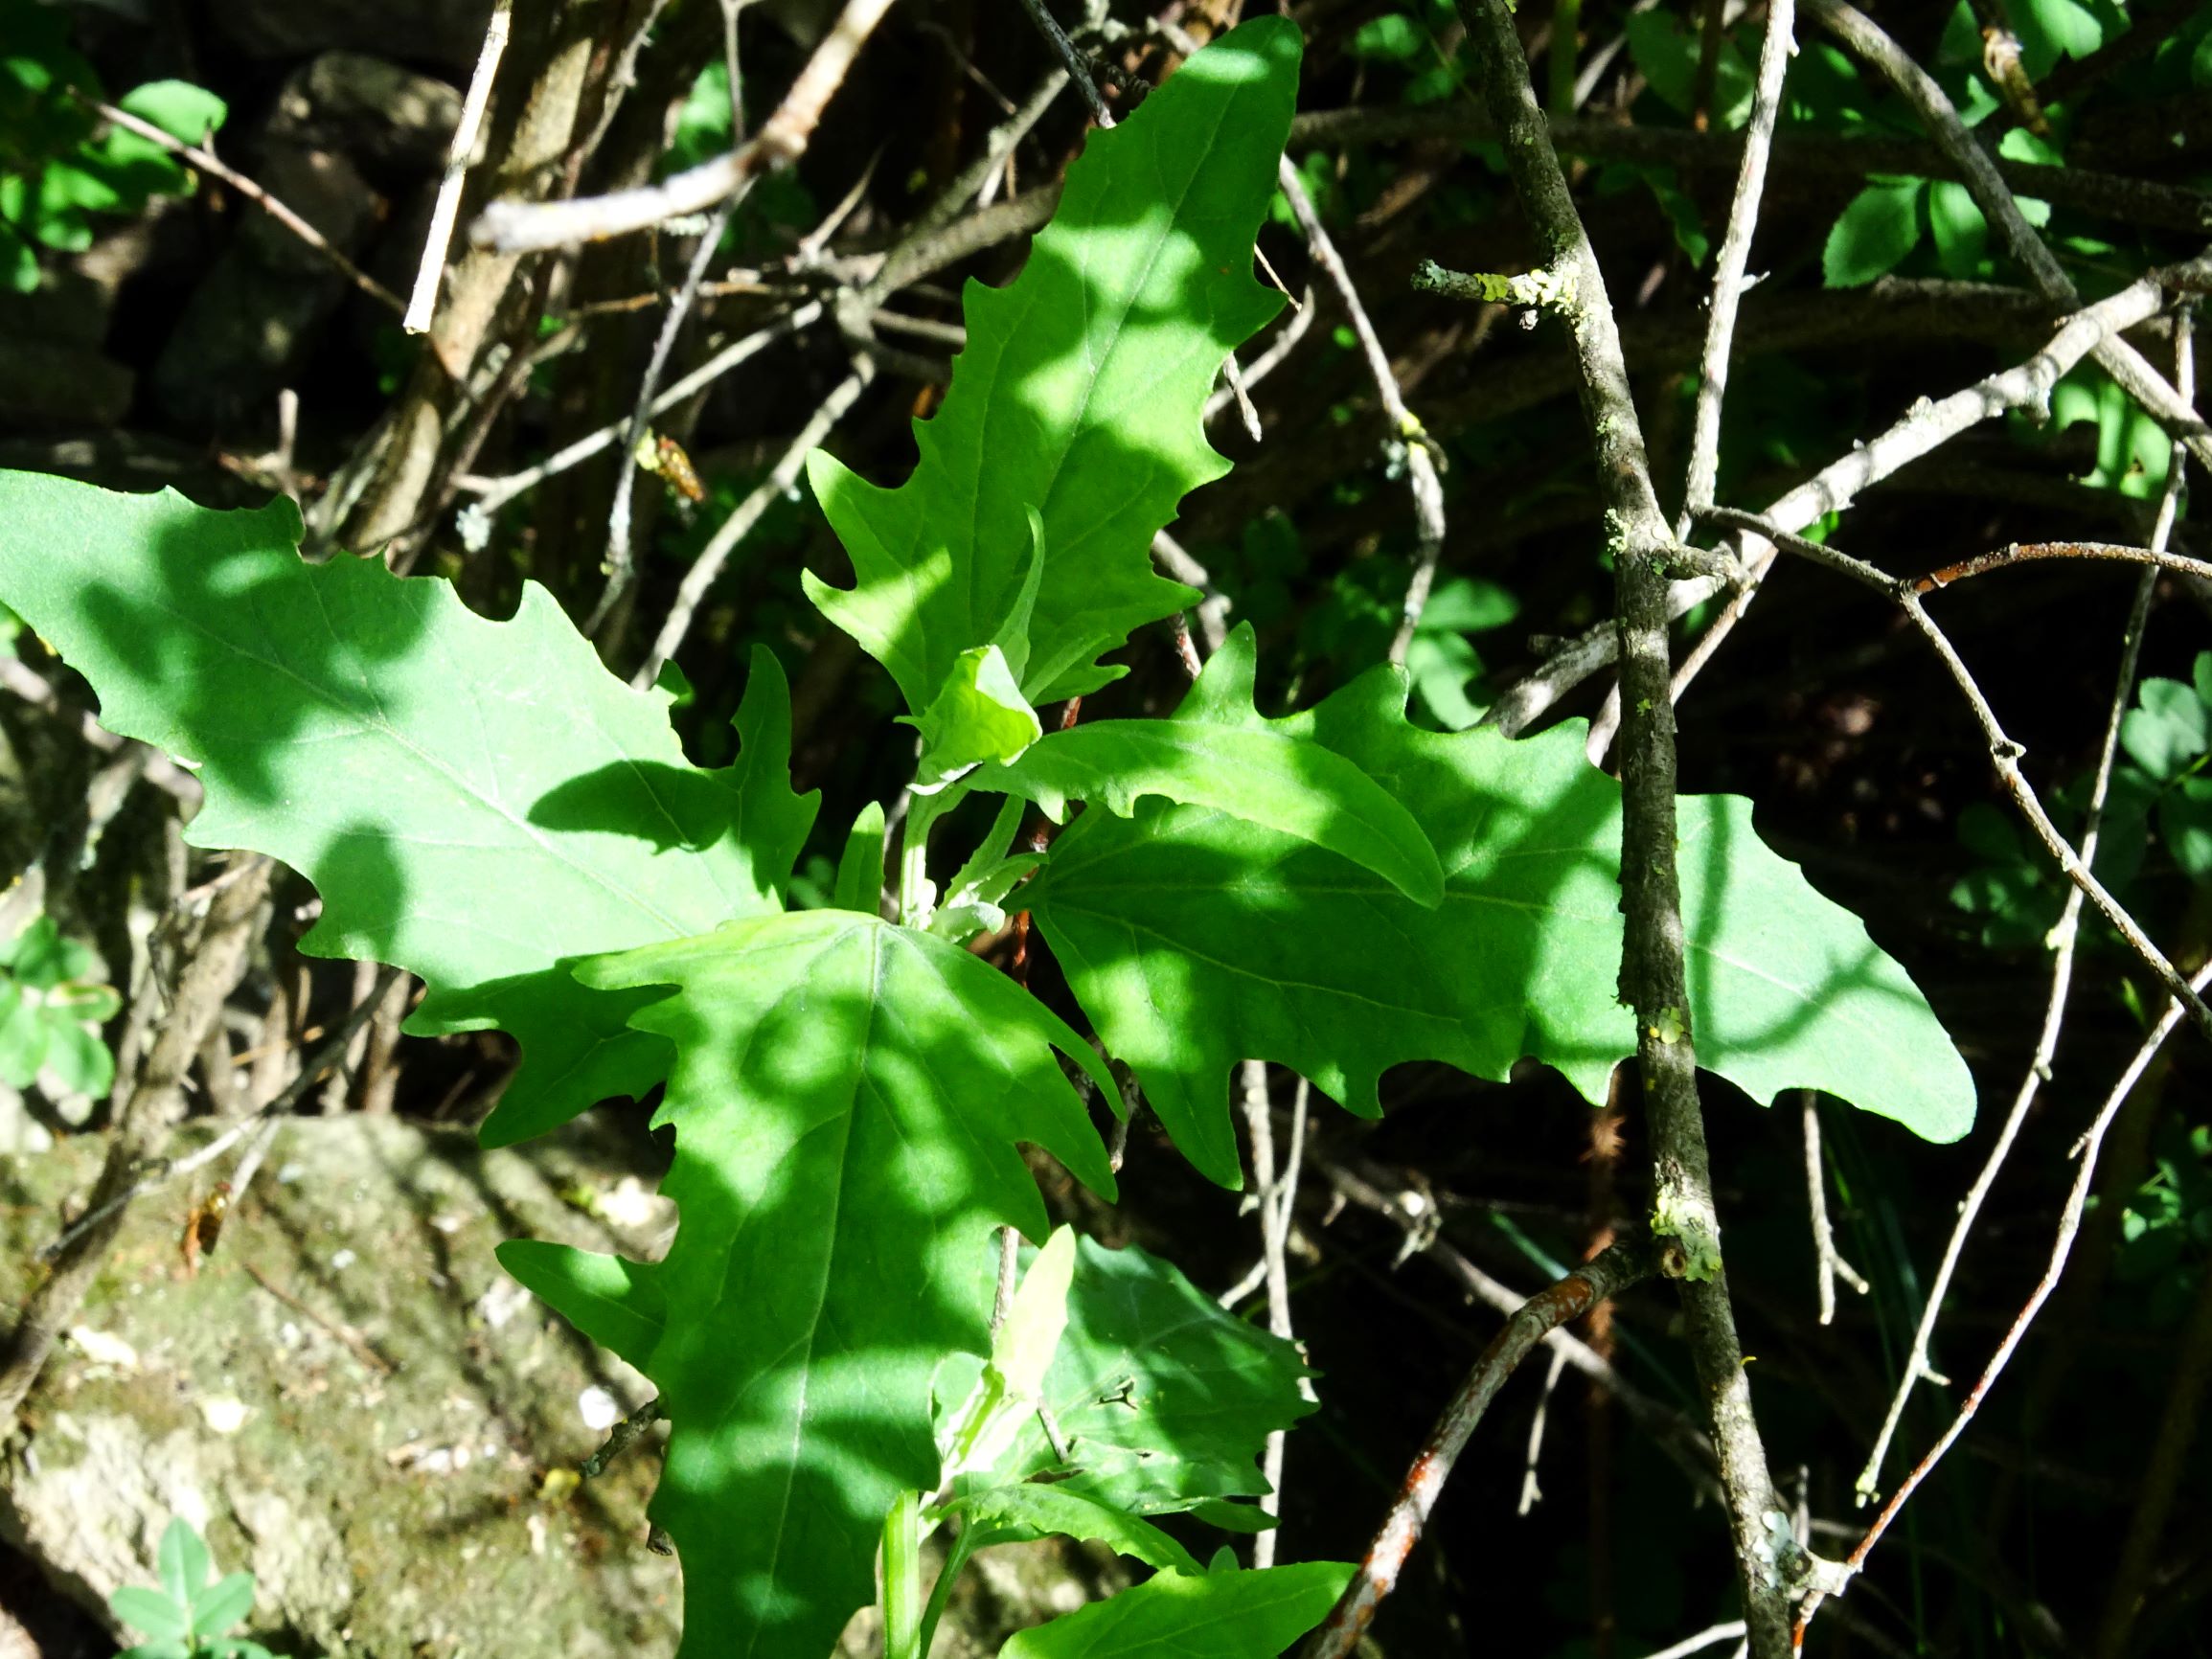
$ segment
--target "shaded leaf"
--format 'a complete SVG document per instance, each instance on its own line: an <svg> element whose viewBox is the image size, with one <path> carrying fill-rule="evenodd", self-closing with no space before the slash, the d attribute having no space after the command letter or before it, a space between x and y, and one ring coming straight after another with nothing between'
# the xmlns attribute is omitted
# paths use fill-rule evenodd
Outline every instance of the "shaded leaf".
<svg viewBox="0 0 2212 1659"><path fill-rule="evenodd" d="M2173 679L2153 676L2141 682L2136 705L2122 717L2121 742L2128 755L2155 780L2167 781L2179 775L2212 745L2212 712L2191 685Z"/></svg>
<svg viewBox="0 0 2212 1659"><path fill-rule="evenodd" d="M986 1534L985 1547L1055 1535L1096 1541L1154 1568L1197 1575L1203 1570L1186 1549L1152 1523L1057 1485L1023 1484L994 1488L952 1503L947 1510Z"/></svg>
<svg viewBox="0 0 2212 1659"><path fill-rule="evenodd" d="M1846 207L1827 238L1823 258L1824 279L1830 288L1866 285L1897 265L1916 247L1922 232L1922 200L1927 188L1923 180L1905 178L1870 182Z"/></svg>
<svg viewBox="0 0 2212 1659"><path fill-rule="evenodd" d="M324 914L300 944L308 953L382 960L422 975L430 989L406 1029L426 1034L500 1026L521 1041L525 1063L485 1129L492 1145L546 1130L606 1096L644 1093L666 1072L666 1042L624 1024L629 1000L587 992L564 966L584 955L703 932L730 918L774 910L817 803L788 788L788 693L771 655L757 650L738 724L744 743L736 766L712 773L689 765L667 720L665 694L634 692L610 674L542 587L526 582L514 619L493 624L467 612L445 580L394 579L376 558L337 557L319 567L298 557L299 515L287 501L245 512L209 512L171 492L130 497L47 476L0 472L0 599L34 625L99 692L103 724L195 763L209 798L186 836L199 847L246 847L277 856L316 883Z"/></svg>
<svg viewBox="0 0 2212 1659"><path fill-rule="evenodd" d="M1346 1563L1312 1562L1248 1572L1222 1570L1200 1577L1167 1571L1114 1598L1017 1634L1000 1649L1000 1659L1272 1659L1325 1618L1356 1570Z"/></svg>
<svg viewBox="0 0 2212 1659"><path fill-rule="evenodd" d="M1063 1461L1037 1413L1027 1414L991 1471L966 1484L970 1492L1052 1473L1055 1487L1137 1515L1197 1511L1215 1524L1236 1526L1241 1513L1265 1520L1255 1507L1221 1501L1255 1496L1267 1489L1256 1462L1268 1435L1315 1409L1300 1389L1307 1371L1291 1345L1235 1317L1196 1287L1172 1264L1134 1247L1115 1251L1082 1238L1068 1299L1068 1318L1040 1395L1069 1453ZM956 1354L938 1380L939 1399L956 1404L981 1362Z"/></svg>
<svg viewBox="0 0 2212 1659"><path fill-rule="evenodd" d="M494 1247L497 1260L505 1270L593 1341L642 1371L665 1331L667 1311L659 1282L648 1267L623 1259L536 1239L509 1239Z"/></svg>

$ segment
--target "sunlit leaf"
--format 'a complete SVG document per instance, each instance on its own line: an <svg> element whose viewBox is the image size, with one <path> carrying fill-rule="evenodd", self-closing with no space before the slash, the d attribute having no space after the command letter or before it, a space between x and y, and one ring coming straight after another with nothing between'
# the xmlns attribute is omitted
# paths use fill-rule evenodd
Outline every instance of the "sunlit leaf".
<svg viewBox="0 0 2212 1659"><path fill-rule="evenodd" d="M1530 1054L1560 1068L1588 1099L1602 1100L1611 1069L1637 1046L1632 1020L1613 996L1621 951L1618 784L1586 764L1577 725L1512 743L1491 730L1438 736L1406 724L1402 671L1380 668L1286 725L1350 758L1405 805L1433 840L1448 877L1443 906L1426 911L1347 860L1213 809L1147 806L1131 821L1088 812L1061 836L1026 897L1074 990L1115 1056L1131 1065L1178 1147L1209 1176L1229 1185L1241 1179L1227 1100L1231 1067L1249 1057L1283 1061L1356 1111L1376 1112L1380 1073L1402 1060L1437 1059L1494 1079ZM1939 1141L1958 1138L1973 1121L1973 1079L1918 989L1851 918L1758 840L1743 799L1693 796L1679 802L1678 847L1698 1059L1766 1102L1787 1086L1823 1089Z"/></svg>
<svg viewBox="0 0 2212 1659"><path fill-rule="evenodd" d="M1085 1043L1008 978L956 946L845 910L816 910L734 923L712 935L600 959L582 971L604 988L676 987L631 1016L675 1046L676 1063L656 1124L675 1128L674 1161L663 1186L682 1218L665 1261L595 1266L545 1245L527 1247L529 1283L583 1329L613 1337L656 1385L673 1429L652 1515L673 1536L684 1568L685 1655L828 1653L851 1611L870 1599L876 1536L895 1493L934 1488L940 1462L930 1424L930 1381L943 1354L985 1347L1000 1223L1041 1238L1046 1215L1016 1142L1044 1147L1102 1194L1114 1191L1102 1146L1053 1054L1056 1047L1113 1087Z"/></svg>
<svg viewBox="0 0 2212 1659"><path fill-rule="evenodd" d="M961 652L997 641L1018 603L1034 545L1045 552L1018 682L1032 705L1097 688L1123 671L1096 662L1138 625L1184 607L1195 596L1152 573L1149 545L1185 493L1227 470L1200 432L1200 412L1224 357L1273 315L1281 300L1252 276L1253 238L1269 199L1296 90L1300 33L1287 18L1257 17L1197 54L1114 129L1089 134L1051 225L1037 237L1022 275L1001 289L970 284L966 294L967 342L941 411L915 428L921 460L896 489L866 483L823 451L810 458L814 490L853 561L857 585L843 591L808 578L814 602L893 673L912 711L930 707Z"/></svg>

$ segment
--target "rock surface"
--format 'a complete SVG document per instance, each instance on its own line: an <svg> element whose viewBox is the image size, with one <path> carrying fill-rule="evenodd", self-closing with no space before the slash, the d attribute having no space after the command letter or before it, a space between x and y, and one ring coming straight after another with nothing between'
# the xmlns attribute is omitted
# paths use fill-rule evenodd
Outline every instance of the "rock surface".
<svg viewBox="0 0 2212 1659"><path fill-rule="evenodd" d="M531 1149L482 1153L468 1134L357 1116L290 1122L196 1276L187 1278L177 1246L189 1204L211 1181L186 1179L136 1205L121 1246L27 1407L27 1424L0 1468L0 1530L79 1603L97 1609L120 1583L153 1581L154 1545L172 1513L202 1527L220 1568L253 1570L260 1586L252 1631L278 1651L390 1657L530 1651L581 1656L673 1652L681 1601L676 1564L647 1551L644 1511L658 1459L640 1448L579 1488L571 1472L602 1441L579 1404L595 1388L626 1410L650 1396L644 1379L592 1348L505 1277L490 1255L498 1240L524 1234L646 1255L671 1214L604 1138L581 1127ZM0 1160L1 1292L15 1302L63 1199L86 1190L103 1151L90 1136L43 1154Z"/></svg>
<svg viewBox="0 0 2212 1659"><path fill-rule="evenodd" d="M650 1397L650 1383L589 1344L506 1277L491 1254L502 1239L526 1235L644 1258L659 1255L674 1218L636 1132L589 1118L544 1141L487 1153L468 1133L379 1115L287 1121L260 1174L224 1222L217 1248L188 1276L178 1247L188 1214L237 1155L138 1201L111 1261L26 1406L25 1427L0 1460L0 1535L43 1569L57 1594L99 1615L119 1584L155 1582L154 1549L172 1514L201 1529L220 1571L252 1570L260 1592L249 1632L280 1654L416 1659L540 1653L569 1659L666 1659L681 1624L679 1564L647 1549L646 1504L658 1472L658 1433L581 1485L574 1471L604 1440L583 1412L627 1411ZM1006 1636L1128 1581L1108 1557L1054 1542L989 1552L955 1594L936 1659L992 1654ZM100 1137L78 1136L44 1153L0 1157L0 1300L18 1303L60 1212L89 1188L103 1151ZM873 1609L855 1616L841 1651L855 1659L877 1649Z"/></svg>

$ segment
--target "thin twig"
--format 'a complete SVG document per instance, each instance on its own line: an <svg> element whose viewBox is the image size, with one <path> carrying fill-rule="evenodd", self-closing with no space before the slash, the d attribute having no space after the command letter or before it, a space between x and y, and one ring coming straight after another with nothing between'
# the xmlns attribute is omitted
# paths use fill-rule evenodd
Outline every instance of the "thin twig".
<svg viewBox="0 0 2212 1659"><path fill-rule="evenodd" d="M1745 1636L1746 1626L1743 1621L1737 1620L1716 1625L1647 1656L1647 1659L1687 1659L1691 1655L1731 1640L1740 1640Z"/></svg>
<svg viewBox="0 0 2212 1659"><path fill-rule="evenodd" d="M2009 1113L1962 1204L1940 1263L1930 1283L1903 1374L1855 1489L1862 1505L1878 1494L1881 1466L1915 1385L1923 1378L1941 1381L1931 1365L1932 1335L1957 1264L1980 1213L2042 1083L2050 1077L2072 979L2085 889L2072 885L2051 935L2054 950L2050 986L2038 1040ZM2144 632L2155 586L2156 569L2146 569L2136 591L2122 642L2121 659L2091 786L2080 853L2083 862L2093 869L2109 783L2116 759L2122 721L2132 699ZM2185 471L2180 446L2177 443L2151 538L2153 551L2165 548L2178 513ZM2179 382L2184 392L2194 392L2189 314L2181 313L2176 336Z"/></svg>
<svg viewBox="0 0 2212 1659"><path fill-rule="evenodd" d="M1752 108L1730 215L1717 261L1694 419L1684 516L1677 533L1687 538L1689 511L1711 503L1716 483L1722 413L1729 371L1729 358L1750 248L1754 236L1792 40L1794 0L1769 0Z"/></svg>
<svg viewBox="0 0 2212 1659"><path fill-rule="evenodd" d="M2212 1010L2098 878L2080 854L2060 833L2018 763L2027 751L2008 736L1972 673L1946 634L1927 614L1910 581L1891 577L1866 562L1780 529L1753 514L1715 507L1699 517L1765 536L1784 549L1848 576L1891 598L1936 651L1968 702L1986 738L1991 763L2034 831L2069 879L2084 891L2136 955L2186 1008L2208 1036L2212 1036Z"/></svg>
<svg viewBox="0 0 2212 1659"><path fill-rule="evenodd" d="M1270 340L1266 348L1250 362L1240 366L1239 373L1247 394L1277 369L1297 346L1311 328L1316 314L1311 287L1308 287L1302 300L1293 299L1289 318ZM1236 400L1234 390L1224 385L1210 396L1204 408L1204 420L1209 425Z"/></svg>
<svg viewBox="0 0 2212 1659"><path fill-rule="evenodd" d="M850 410L876 373L872 359L856 357L852 371L821 403L768 474L718 528L685 575L671 611L632 683L640 688L650 685L681 646L701 602L729 557L771 505L793 489L808 455Z"/></svg>
<svg viewBox="0 0 2212 1659"><path fill-rule="evenodd" d="M2212 195L2195 189L2075 167L1997 158L1993 162L1999 175L2018 195L2132 225L2197 235L2212 232ZM1703 172L1740 170L1745 134L1626 124L1610 116L1549 121L1555 144L1560 151L1585 158ZM1925 141L1864 130L1856 133L1781 134L1773 143L1773 167L1791 179L1863 178L1871 174L1898 174L1956 181L1961 170L1942 149ZM1307 111L1294 118L1288 144L1292 149L1413 140L1495 141L1495 128L1483 111L1464 102L1421 105L1375 105ZM2133 38L2142 24L2118 39Z"/></svg>
<svg viewBox="0 0 2212 1659"><path fill-rule="evenodd" d="M637 85L636 66L654 28L671 0L649 0L642 16L625 42L608 76L593 129L577 151L580 161L595 155L617 115L626 94Z"/></svg>
<svg viewBox="0 0 2212 1659"><path fill-rule="evenodd" d="M569 444L539 465L499 478L466 476L456 479L457 488L477 497L475 510L488 515L537 485L592 458L621 439L630 424L627 415ZM729 346L660 393L650 406L655 415L678 404L773 344L814 324L827 308L821 301L812 301L784 314Z"/></svg>
<svg viewBox="0 0 2212 1659"><path fill-rule="evenodd" d="M180 157L230 185L318 253L357 288L395 312L405 312L406 306L399 297L357 267L318 230L289 207L202 147L178 140L156 125L113 105L65 86L66 95L103 119Z"/></svg>
<svg viewBox="0 0 2212 1659"><path fill-rule="evenodd" d="M713 208L760 174L788 168L804 153L827 104L840 87L859 51L889 7L891 0L849 0L843 11L759 134L725 154L656 185L595 196L547 202L502 200L488 204L470 229L473 244L513 254L603 239Z"/></svg>
<svg viewBox="0 0 2212 1659"><path fill-rule="evenodd" d="M1242 1067L1241 1102L1252 1148L1253 1193L1262 1231L1262 1274L1267 1290L1270 1332L1287 1341L1292 1338L1286 1246L1301 1160L1307 1083L1299 1078L1290 1150L1280 1173L1276 1166L1266 1066L1265 1061L1245 1060ZM1264 1511L1278 1517L1284 1449L1283 1431L1275 1430L1267 1438L1262 1466L1269 1489L1259 1499ZM1272 1526L1255 1535L1252 1560L1257 1569L1273 1565L1278 1535Z"/></svg>
<svg viewBox="0 0 2212 1659"><path fill-rule="evenodd" d="M134 742L106 730L90 712L65 702L52 684L14 654L0 655L0 687L74 732L83 743L103 754L117 755L128 752ZM169 795L189 812L197 808L204 800L204 790L198 780L157 750L148 749L141 777Z"/></svg>
<svg viewBox="0 0 2212 1659"><path fill-rule="evenodd" d="M1022 0L1023 9L1058 57L1083 97L1093 121L1101 129L1110 129L1115 124L1095 80L1090 62L1051 14L1043 0Z"/></svg>
<svg viewBox="0 0 2212 1659"><path fill-rule="evenodd" d="M1871 1284L1838 1253L1828 1212L1817 1100L1813 1090L1803 1091L1802 1112L1810 1218L1815 1254L1819 1324L1832 1325L1836 1309L1835 1281L1840 1276L1860 1295L1870 1294Z"/></svg>
<svg viewBox="0 0 2212 1659"><path fill-rule="evenodd" d="M2049 559L2089 559L2139 563L2212 580L2212 563L2169 552L2162 544L2145 547L2099 542L2059 541L2028 544L2013 543L2003 548L1929 573L1915 583L1916 592L1924 593L2027 561ZM2169 470L2169 482L2178 481L2185 457L2178 454Z"/></svg>
<svg viewBox="0 0 2212 1659"><path fill-rule="evenodd" d="M1501 1386L1546 1334L1653 1274L1657 1256L1648 1239L1620 1242L1523 1304L1482 1352L1412 1463L1397 1499L1363 1557L1360 1568L1327 1619L1302 1649L1301 1659L1350 1659L1381 1600L1390 1593L1457 1458Z"/></svg>
<svg viewBox="0 0 2212 1659"><path fill-rule="evenodd" d="M2149 274L2128 287L2064 319L2048 345L2028 359L1938 400L1916 402L1900 420L1872 440L1859 443L1809 480L1775 499L1764 516L1793 532L1849 508L1861 492L1980 423L2017 408L2042 407L2057 380L2087 354L2100 339L2146 321L2165 307L2170 289L2186 291L2212 275L2212 255L2201 255L2187 264ZM1510 737L1526 729L1576 687L1616 660L1617 643L1611 624L1601 624L1568 642L1504 693L1483 718ZM1703 664L1711 659L1772 565L1774 549L1757 544L1745 557L1748 578L1676 672L1672 694L1678 700ZM1666 602L1670 618L1679 618L1722 590L1719 580L1701 576L1674 583Z"/></svg>
<svg viewBox="0 0 2212 1659"><path fill-rule="evenodd" d="M435 203L422 257L400 326L410 335L428 331L455 226L466 174L475 155L491 87L510 34L513 0L495 0L483 45L466 97Z"/></svg>
<svg viewBox="0 0 2212 1659"><path fill-rule="evenodd" d="M606 1440L599 1449L579 1467L579 1475L584 1479L592 1479L603 1473L608 1465L665 1415L660 1399L657 1396L637 1408L612 1426Z"/></svg>
<svg viewBox="0 0 2212 1659"><path fill-rule="evenodd" d="M1542 1496L1538 1475L1550 1403L1567 1362L1565 1352L1555 1349L1531 1423L1524 1462L1523 1480L1516 1512L1523 1516L1531 1512Z"/></svg>
<svg viewBox="0 0 2212 1659"><path fill-rule="evenodd" d="M1593 1347L1563 1329L1551 1331L1543 1340L1579 1373L1608 1394L1690 1479L1700 1500L1719 1493L1713 1475L1716 1459L1710 1442L1680 1413L1641 1391ZM1332 1160L1315 1159L1337 1199L1351 1202L1389 1219L1406 1235L1407 1254L1420 1253L1448 1275L1471 1302L1478 1301L1502 1314L1513 1314L1527 1299L1526 1294L1508 1286L1480 1268L1442 1236L1427 1215L1417 1216L1407 1208L1414 1195L1408 1192L1394 1199L1370 1181Z"/></svg>
<svg viewBox="0 0 2212 1659"><path fill-rule="evenodd" d="M632 514L636 476L641 469L635 453L647 435L660 383L675 343L722 237L747 188L742 186L711 213L679 287L664 314L622 439L616 484L609 511L606 551L602 566L606 578L603 593L582 627L586 635L595 637L628 589L633 579Z"/></svg>
<svg viewBox="0 0 2212 1659"><path fill-rule="evenodd" d="M1402 452L1415 516L1418 551L1387 660L1402 667L1434 580L1447 531L1442 486L1426 430L1406 406L1392 365L1338 252L1320 220L1297 170L1286 157L1279 164L1278 182L1308 242L1310 253L1344 306L1391 429L1394 460Z"/></svg>
<svg viewBox="0 0 2212 1659"><path fill-rule="evenodd" d="M1953 1420L1893 1494L1841 1567L1844 1574L1857 1574L1898 1514L1968 1426L2062 1276L2087 1203L2105 1135L2149 1064L2181 1020L2185 1009L2178 1000L2170 1000L2160 1018L2144 1038L2074 1150L2079 1165L2061 1215L2044 1272L1959 1409ZM1816 1589L1809 1593L1796 1618L1794 1640L1801 1645L1804 1631L1828 1591ZM2205 964L2188 981L2192 999L2212 980L2212 962Z"/></svg>
<svg viewBox="0 0 2212 1659"><path fill-rule="evenodd" d="M2008 251L2025 267L2036 289L2054 307L2071 310L2081 303L2075 286L2036 229L2027 221L2004 177L1972 134L1940 86L1875 23L1843 0L1806 0L1811 11L1856 54L1874 66L1920 115L1937 145L1959 170L1964 185ZM2115 337L2101 340L2093 350L2098 362L2134 401L2206 466L2212 466L2212 431L2167 380L2128 343Z"/></svg>

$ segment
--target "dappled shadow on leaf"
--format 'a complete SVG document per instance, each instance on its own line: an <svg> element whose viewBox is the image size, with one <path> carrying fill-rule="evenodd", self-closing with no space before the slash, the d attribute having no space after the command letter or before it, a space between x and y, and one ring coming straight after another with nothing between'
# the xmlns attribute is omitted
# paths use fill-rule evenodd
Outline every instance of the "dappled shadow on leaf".
<svg viewBox="0 0 2212 1659"><path fill-rule="evenodd" d="M645 839L661 852L703 850L728 834L738 818L740 803L723 775L650 761L611 763L559 784L530 806L530 823L554 830L630 835Z"/></svg>
<svg viewBox="0 0 2212 1659"><path fill-rule="evenodd" d="M929 1427L929 1379L946 1352L984 1349L992 1281L992 1226L1010 1222L1040 1238L1045 1214L1017 1144L1041 1145L1103 1193L1113 1187L1096 1133L1053 1054L1056 1048L1091 1062L1088 1046L982 961L943 943L850 913L819 910L734 924L713 936L633 951L582 969L597 987L661 997L630 1017L676 1054L668 1096L655 1121L675 1128L674 1160L663 1190L679 1206L680 1224L664 1261L631 1275L665 1317L665 1333L645 1362L673 1424L654 1516L673 1536L685 1570L687 1648L701 1652L827 1651L852 1610L870 1599L876 1534L895 1491L934 1486L938 1461Z"/></svg>
<svg viewBox="0 0 2212 1659"><path fill-rule="evenodd" d="M1512 744L1491 731L1435 736L1404 724L1402 679L1379 670L1281 729L1309 731L1395 794L1431 837L1448 877L1444 905L1427 912L1345 859L1216 811L1153 807L1126 821L1089 812L1058 841L1029 898L1041 930L1112 1052L1132 1066L1178 1147L1208 1176L1232 1185L1241 1167L1227 1102L1231 1069L1243 1057L1281 1061L1357 1112L1378 1111L1377 1080L1391 1064L1431 1058L1495 1079L1526 1055L1560 1069L1586 1099L1602 1101L1608 1075L1637 1045L1632 1017L1619 1003L1619 786L1583 761L1579 723ZM1851 916L1830 903L1752 835L1745 802L1689 797L1681 805L1693 1021L1700 1062L1768 1102L1785 1087L1815 1087L1901 1121L1932 1139L1955 1139L1972 1120L1972 1079L1923 998Z"/></svg>

